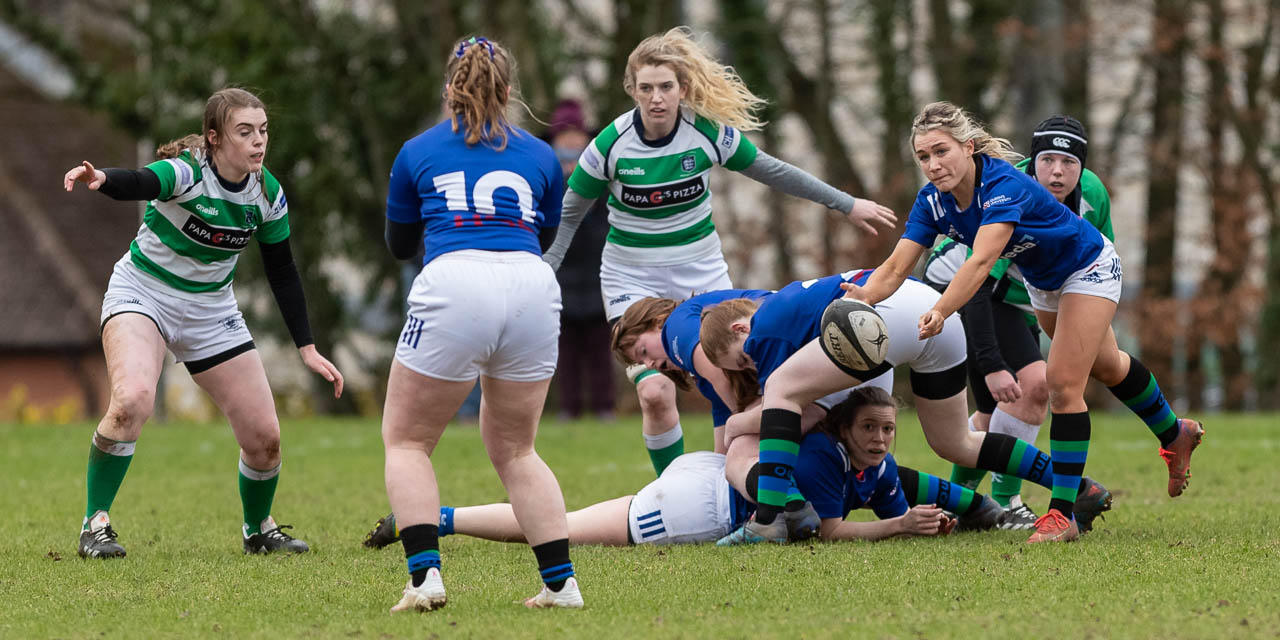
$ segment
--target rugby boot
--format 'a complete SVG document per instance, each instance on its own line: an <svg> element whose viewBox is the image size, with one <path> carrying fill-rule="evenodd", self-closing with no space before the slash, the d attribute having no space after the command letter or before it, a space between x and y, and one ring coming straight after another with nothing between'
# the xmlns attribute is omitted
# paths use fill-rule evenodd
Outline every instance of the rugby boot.
<svg viewBox="0 0 1280 640"><path fill-rule="evenodd" d="M309 551L309 545L305 542L295 538L284 532L283 529L292 528L292 525L277 525L269 515L260 525L260 532L249 536L246 525L243 534L244 554L266 554L279 552L300 553Z"/></svg>
<svg viewBox="0 0 1280 640"><path fill-rule="evenodd" d="M366 536L362 544L364 547L374 549L381 549L400 540L400 537L394 514L390 513L377 521L374 528Z"/></svg>
<svg viewBox="0 0 1280 640"><path fill-rule="evenodd" d="M421 585L414 587L412 583L412 578L406 583L401 600L389 610L393 613L413 610L418 611L430 611L444 607L446 603L446 595L439 569L433 567L428 569L426 577Z"/></svg>
<svg viewBox="0 0 1280 640"><path fill-rule="evenodd" d="M1050 509L1046 514L1038 519L1035 524L1036 530L1026 542L1030 543L1053 542L1067 542L1075 540L1079 537L1079 531L1076 522L1069 519L1056 509Z"/></svg>
<svg viewBox="0 0 1280 640"><path fill-rule="evenodd" d="M789 541L801 541L819 537L821 526L821 519L811 503L806 501L803 507L795 511L785 511L780 517L785 517Z"/></svg>
<svg viewBox="0 0 1280 640"><path fill-rule="evenodd" d="M1104 486L1085 475L1082 479L1073 508L1073 516L1081 533L1086 533L1092 530L1094 520L1104 512L1110 510L1112 506L1113 496Z"/></svg>
<svg viewBox="0 0 1280 640"><path fill-rule="evenodd" d="M1022 501L1020 496L1013 496L1010 501L1010 506L1005 510L1005 514L999 526L1000 529L1009 530L1026 530L1034 527L1037 517L1033 511Z"/></svg>
<svg viewBox="0 0 1280 640"><path fill-rule="evenodd" d="M553 591L545 585L539 593L523 602L526 608L583 608L584 602L578 584L575 577L570 577L559 591Z"/></svg>
<svg viewBox="0 0 1280 640"><path fill-rule="evenodd" d="M734 546L748 544L755 544L763 542L786 543L788 539L787 519L785 513L781 513L769 524L760 524L753 518L746 522L736 530L718 540L715 546Z"/></svg>
<svg viewBox="0 0 1280 640"><path fill-rule="evenodd" d="M1167 464L1169 473L1168 488L1169 497L1177 497L1181 495L1189 483L1190 474L1190 459L1193 451L1201 442L1204 432L1203 425L1195 420L1187 419L1178 419L1178 425L1179 433L1168 449L1161 447L1158 454Z"/></svg>
<svg viewBox="0 0 1280 640"><path fill-rule="evenodd" d="M126 557L126 551L117 541L118 535L111 526L107 512L99 510L88 520L87 528L83 529L80 535L78 547L78 555L83 558L101 558Z"/></svg>
<svg viewBox="0 0 1280 640"><path fill-rule="evenodd" d="M1005 509L998 504L995 500L986 495L976 494L980 499L980 506L968 514L958 517L954 530L958 532L969 531L984 531L999 527L1005 516Z"/></svg>

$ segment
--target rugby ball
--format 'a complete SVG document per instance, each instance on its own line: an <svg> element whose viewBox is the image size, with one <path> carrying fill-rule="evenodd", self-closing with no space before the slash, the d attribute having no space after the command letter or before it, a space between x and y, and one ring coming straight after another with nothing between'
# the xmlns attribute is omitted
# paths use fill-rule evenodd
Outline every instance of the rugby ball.
<svg viewBox="0 0 1280 640"><path fill-rule="evenodd" d="M836 363L852 373L872 371L886 360L889 343L886 324L873 307L863 302L839 297L827 306L821 320L821 342L824 352Z"/></svg>

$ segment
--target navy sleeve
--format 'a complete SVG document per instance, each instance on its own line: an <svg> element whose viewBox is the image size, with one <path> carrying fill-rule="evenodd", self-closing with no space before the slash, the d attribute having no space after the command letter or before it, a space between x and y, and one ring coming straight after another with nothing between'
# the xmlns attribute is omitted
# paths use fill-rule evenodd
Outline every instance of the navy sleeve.
<svg viewBox="0 0 1280 640"><path fill-rule="evenodd" d="M998 345L994 324L992 305L992 298L997 280L989 275L983 284L961 310L961 317L967 339L979 369L984 376L1007 368Z"/></svg>
<svg viewBox="0 0 1280 640"><path fill-rule="evenodd" d="M401 149L394 162L391 173L388 188L386 216L389 220L401 223L413 223L422 221L421 204L421 199L417 189L416 174L406 146Z"/></svg>
<svg viewBox="0 0 1280 640"><path fill-rule="evenodd" d="M925 192L921 192L918 196L907 219L905 230L902 237L917 243L927 248L932 246L939 232L936 223L941 215L940 208L936 212L938 217L935 217L934 206L940 207L941 204L930 204L929 197L938 198L940 194L934 193L927 196Z"/></svg>
<svg viewBox="0 0 1280 640"><path fill-rule="evenodd" d="M784 339L753 335L749 337L744 345L744 350L752 359L756 368L760 386L763 390L768 377L782 365L797 349Z"/></svg>
<svg viewBox="0 0 1280 640"><path fill-rule="evenodd" d="M906 513L909 508L899 480L896 463L891 456L886 456L885 469L878 480L876 490L868 505L881 520L900 516Z"/></svg>
<svg viewBox="0 0 1280 640"><path fill-rule="evenodd" d="M846 476L844 460L827 437L821 434L814 434L807 437L802 443L798 461L794 472L797 485L803 495L810 501L821 518L845 518L848 512L845 505Z"/></svg>
<svg viewBox="0 0 1280 640"><path fill-rule="evenodd" d="M548 184L542 199L537 208L543 213L544 219L541 224L542 228L554 228L560 225L565 185L565 180L559 162L549 150L550 157L549 166L547 170L548 178ZM543 248L544 253L550 245L550 243Z"/></svg>
<svg viewBox="0 0 1280 640"><path fill-rule="evenodd" d="M981 225L997 223L1016 223L1020 221L1024 210L1031 205L1031 197L1023 185L1016 180L1003 176L994 176L980 193L976 193L975 197L981 197L980 205L982 218Z"/></svg>
<svg viewBox="0 0 1280 640"><path fill-rule="evenodd" d="M388 217L385 227L384 238L390 252L397 260L409 260L418 255L418 251L423 247L423 238L425 227L425 221L419 220L415 222L397 222Z"/></svg>

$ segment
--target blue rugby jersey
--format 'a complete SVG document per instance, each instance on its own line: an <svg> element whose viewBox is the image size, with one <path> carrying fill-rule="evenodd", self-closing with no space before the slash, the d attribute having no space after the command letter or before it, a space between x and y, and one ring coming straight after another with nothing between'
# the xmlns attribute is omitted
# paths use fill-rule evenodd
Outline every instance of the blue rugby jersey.
<svg viewBox="0 0 1280 640"><path fill-rule="evenodd" d="M937 235L944 234L972 248L979 226L995 223L1014 223L1014 230L1000 257L1011 260L1019 269L1027 282L1040 289L1051 291L1059 289L1070 274L1090 266L1104 246L1103 237L1098 230L1055 199L1053 195L1033 178L1002 159L976 154L978 171L973 198L968 208L961 212L950 193L940 193L934 185L928 184L920 190L909 216L903 237L927 248L932 247Z"/></svg>
<svg viewBox="0 0 1280 640"><path fill-rule="evenodd" d="M883 462L875 467L861 470L853 468L845 448L824 432L814 430L802 440L795 470L795 480L800 491L813 505L820 517L844 519L851 511L860 508L871 508L880 519L902 516L909 508L900 484L896 462L891 454L887 454Z"/></svg>
<svg viewBox="0 0 1280 640"><path fill-rule="evenodd" d="M558 226L565 181L558 161L548 144L516 126L509 130L505 150L499 151L483 143L467 146L463 127L455 133L448 119L407 141L397 155L391 172L386 213L388 219L401 223L425 222L425 263L444 253L467 249L502 251L527 251L541 256L538 235L540 228Z"/></svg>
<svg viewBox="0 0 1280 640"><path fill-rule="evenodd" d="M752 318L750 334L744 345L744 351L753 359L762 389L771 374L799 349L819 335L822 313L831 302L845 293L839 286L846 281L861 285L867 281L873 270L863 269L811 280L793 282L761 301L760 307Z"/></svg>
<svg viewBox="0 0 1280 640"><path fill-rule="evenodd" d="M720 398L710 383L696 373L693 361L693 351L700 341L701 315L704 309L727 300L742 298L758 300L770 295L772 291L745 289L725 289L697 295L679 304L665 321L661 331L662 342L668 359L676 366L692 375L699 390L712 404L713 426L723 426L732 412Z"/></svg>

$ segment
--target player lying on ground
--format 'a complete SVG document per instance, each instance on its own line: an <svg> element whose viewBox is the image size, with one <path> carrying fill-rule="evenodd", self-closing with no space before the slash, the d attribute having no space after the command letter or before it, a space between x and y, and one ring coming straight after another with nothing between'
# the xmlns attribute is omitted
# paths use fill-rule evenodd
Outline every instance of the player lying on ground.
<svg viewBox="0 0 1280 640"><path fill-rule="evenodd" d="M1034 179L1014 168L1005 158L1018 159L1007 141L990 135L957 106L942 102L926 105L913 122L911 145L918 163L929 182L918 195L903 236L888 259L862 287L850 284L848 296L872 305L893 295L940 233L972 247L974 253L962 265L941 297L919 317L919 336L929 338L944 330L954 312L972 297L998 259L1009 258L1024 279L1039 322L1053 340L1046 365L1051 407L1051 450L1055 459L1052 497L1049 511L1036 522L1036 531L1027 542L1074 540L1080 534L1072 514L1086 460L1091 427L1083 390L1090 376L1104 383L1126 404L1147 403L1160 391L1153 376L1135 359L1119 349L1110 325L1121 293L1121 261L1109 239L1058 201ZM1195 421L1181 420L1158 435L1169 472L1169 495L1177 497L1186 487L1190 457L1204 431Z"/></svg>
<svg viewBox="0 0 1280 640"><path fill-rule="evenodd" d="M760 301L726 300L703 313L701 345L711 362L726 370L755 370L764 393L759 413L760 458L763 462L759 490L762 497L756 519L734 534L735 541L750 542L780 537L788 526L784 523L803 508L804 498L789 477L795 465L795 445L802 435L801 408L820 398L859 384L901 363L910 366L912 391L922 427L930 446L943 458L968 466L1009 473L1049 486L1053 468L1049 457L1030 444L1002 434L975 433L969 430L964 366L966 349L960 320L951 318L937 335L917 339L916 319L939 299L939 294L919 281L906 281L896 295L875 306L889 331L886 361L872 372L858 372L837 363L818 339L823 310L843 293L842 284L865 282L873 274L865 269L791 284ZM1100 484L1081 480L1090 501L1082 505L1081 518L1088 522L1110 506L1110 495ZM746 412L740 419L753 426L758 420ZM780 525L774 523L778 515L785 513Z"/></svg>
<svg viewBox="0 0 1280 640"><path fill-rule="evenodd" d="M796 474L797 482L812 500L820 519L821 538L828 540L860 539L875 540L902 534L927 535L945 534L952 529L992 529L1003 512L991 499L928 474L897 466L890 452L896 432L896 402L882 389L869 387L853 391L802 442L799 455L803 462ZM749 499L726 480L725 455L705 451L683 454L664 470L663 474L637 493L598 503L568 514L569 538L572 543L609 545L699 543L715 541L747 520L754 508ZM459 534L506 542L524 541L510 504L497 504L441 509L441 535ZM386 516L365 539L365 546L379 548L393 543L397 536L393 516ZM856 508L872 508L881 519L874 522L845 522L845 517ZM753 463L727 471L738 476L734 485L755 486L747 478ZM757 443L749 436L736 439L733 445L751 456ZM944 509L961 514L958 524L944 513Z"/></svg>

